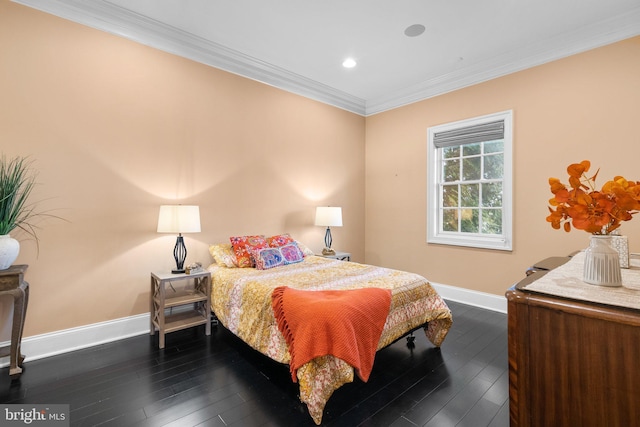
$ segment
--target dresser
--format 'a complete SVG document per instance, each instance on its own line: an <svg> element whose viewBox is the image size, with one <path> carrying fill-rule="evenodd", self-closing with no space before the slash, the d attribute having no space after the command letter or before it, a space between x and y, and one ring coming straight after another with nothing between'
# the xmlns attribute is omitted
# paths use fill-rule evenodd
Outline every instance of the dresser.
<svg viewBox="0 0 640 427"><path fill-rule="evenodd" d="M565 257L554 257L542 261L527 271L529 275L506 293L508 304L508 348L510 419L511 427L570 427L640 426L640 309L620 305L609 297L637 297L640 305L640 288L629 287L612 289L583 288L580 277L563 279L551 278L551 274L571 266L572 259ZM626 276L640 274L640 264L636 263L631 269L623 269L623 285ZM545 279L551 282L550 291L536 286L545 283ZM558 293L553 287L555 283L560 285ZM591 301L594 291L598 301ZM572 299L571 293L580 296Z"/></svg>

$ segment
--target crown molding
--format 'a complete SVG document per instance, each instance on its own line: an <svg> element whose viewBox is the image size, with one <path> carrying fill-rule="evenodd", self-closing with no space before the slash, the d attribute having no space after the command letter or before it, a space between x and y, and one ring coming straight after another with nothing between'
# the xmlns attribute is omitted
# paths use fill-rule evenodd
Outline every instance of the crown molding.
<svg viewBox="0 0 640 427"><path fill-rule="evenodd" d="M126 38L139 43L263 83L361 115L365 115L365 100L263 61L218 44L101 0L12 0L12 1L80 24Z"/></svg>
<svg viewBox="0 0 640 427"><path fill-rule="evenodd" d="M17 3L143 44L254 80L364 116L372 115L447 93L456 90L632 37L640 35L640 6L631 12L581 28L554 38L536 42L517 50L457 70L448 74L431 78L414 85L402 88L390 94L368 100L363 99L210 41L204 39L114 5L103 0L11 0Z"/></svg>
<svg viewBox="0 0 640 427"><path fill-rule="evenodd" d="M391 94L368 100L366 106L366 116L372 115L430 98L540 65L636 36L640 35L640 6L634 12L625 14L584 27L557 37L538 42L532 43L522 49L492 58L441 76L438 76L398 90Z"/></svg>

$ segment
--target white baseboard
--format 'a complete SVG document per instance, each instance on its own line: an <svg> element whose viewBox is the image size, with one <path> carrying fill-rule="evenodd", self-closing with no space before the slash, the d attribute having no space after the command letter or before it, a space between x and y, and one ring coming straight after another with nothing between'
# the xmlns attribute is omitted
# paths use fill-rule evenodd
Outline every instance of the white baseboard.
<svg viewBox="0 0 640 427"><path fill-rule="evenodd" d="M143 314L59 331L23 338L21 345L21 351L25 356L26 362L73 351L106 343L150 332L150 326L149 313ZM9 356L0 358L0 367L9 366ZM0 347L11 344L8 342L2 342Z"/></svg>
<svg viewBox="0 0 640 427"><path fill-rule="evenodd" d="M22 340L22 352L26 357L26 362L48 357L111 342L130 337L149 333L149 313L138 315L45 334L28 337ZM432 282L431 284L444 299L503 313L507 312L506 297ZM5 367L9 365L9 357L2 357L0 361L0 367ZM2 342L0 348L10 343Z"/></svg>
<svg viewBox="0 0 640 427"><path fill-rule="evenodd" d="M445 299L473 306L503 313L507 313L507 302L506 297L452 286L431 282L432 285L441 296Z"/></svg>

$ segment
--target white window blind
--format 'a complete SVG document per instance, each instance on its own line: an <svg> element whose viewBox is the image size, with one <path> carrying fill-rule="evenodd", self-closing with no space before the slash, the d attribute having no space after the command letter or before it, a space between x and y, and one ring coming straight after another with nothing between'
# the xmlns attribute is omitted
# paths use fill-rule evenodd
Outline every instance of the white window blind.
<svg viewBox="0 0 640 427"><path fill-rule="evenodd" d="M435 148L440 148L477 143L502 139L504 138L504 119L498 121L468 126L457 129L448 130L434 133L433 142Z"/></svg>

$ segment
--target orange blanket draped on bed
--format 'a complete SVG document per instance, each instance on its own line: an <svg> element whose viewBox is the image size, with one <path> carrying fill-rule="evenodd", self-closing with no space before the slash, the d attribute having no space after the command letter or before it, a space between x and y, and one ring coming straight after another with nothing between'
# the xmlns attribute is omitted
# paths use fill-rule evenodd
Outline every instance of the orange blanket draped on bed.
<svg viewBox="0 0 640 427"><path fill-rule="evenodd" d="M379 340L390 309L391 299L391 289L370 288L343 290L313 291L299 290L287 287L277 287L272 294L272 305L279 329L287 342L291 356L290 369L293 381L297 382L297 369L314 358L327 355L338 357L354 367L359 377L366 382L371 372Z"/></svg>

